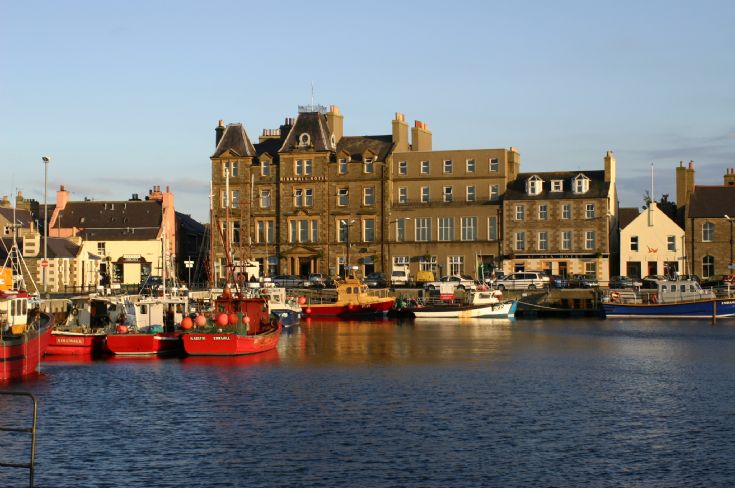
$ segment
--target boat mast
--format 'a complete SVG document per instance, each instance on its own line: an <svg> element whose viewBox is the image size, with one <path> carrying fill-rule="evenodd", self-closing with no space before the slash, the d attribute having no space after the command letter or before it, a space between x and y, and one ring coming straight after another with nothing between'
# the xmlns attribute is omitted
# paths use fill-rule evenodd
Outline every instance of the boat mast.
<svg viewBox="0 0 735 488"><path fill-rule="evenodd" d="M210 181L210 192L209 196L210 204L210 217L209 238L210 242L209 275L211 282L211 287L215 287L217 282L215 262L214 233L215 220L214 215L214 202L212 181Z"/></svg>

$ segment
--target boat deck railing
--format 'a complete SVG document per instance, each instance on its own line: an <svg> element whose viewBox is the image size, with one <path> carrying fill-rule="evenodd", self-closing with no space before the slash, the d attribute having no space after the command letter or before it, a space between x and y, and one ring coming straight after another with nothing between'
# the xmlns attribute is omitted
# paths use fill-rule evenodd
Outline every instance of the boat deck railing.
<svg viewBox="0 0 735 488"><path fill-rule="evenodd" d="M22 398L24 397L31 400L33 409L31 426L8 426L4 424L0 424L0 432L7 432L13 434L30 434L30 445L29 462L11 462L7 461L2 457L0 457L0 467L5 468L28 469L29 475L29 486L32 488L34 484L35 454L37 415L37 400L33 394L25 392L20 392L0 391L0 396L5 396Z"/></svg>

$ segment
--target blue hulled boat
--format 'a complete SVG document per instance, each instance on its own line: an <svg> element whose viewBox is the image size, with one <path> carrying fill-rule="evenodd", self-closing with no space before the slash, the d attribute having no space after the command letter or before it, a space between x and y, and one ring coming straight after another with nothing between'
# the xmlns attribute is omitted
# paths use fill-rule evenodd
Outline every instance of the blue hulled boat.
<svg viewBox="0 0 735 488"><path fill-rule="evenodd" d="M663 278L643 279L643 286L637 290L610 290L602 302L603 309L606 316L612 318L712 318L735 317L735 290L724 290L720 296L710 289L704 289L694 280L675 280Z"/></svg>

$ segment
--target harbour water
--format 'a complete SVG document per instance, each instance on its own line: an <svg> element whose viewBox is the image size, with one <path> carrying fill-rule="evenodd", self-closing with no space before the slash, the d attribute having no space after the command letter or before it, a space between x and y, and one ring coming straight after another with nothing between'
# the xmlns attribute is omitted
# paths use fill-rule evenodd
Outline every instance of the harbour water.
<svg viewBox="0 0 735 488"><path fill-rule="evenodd" d="M113 359L83 362L65 359L44 362L41 376L3 389L32 392L39 400L36 486L54 487L337 486L732 486L735 476L735 321L723 319L716 324L671 320L632 321L581 319L414 322L308 322L285 334L276 352L249 357L229 358ZM21 486L28 481L22 469L0 471L0 486ZM3 458L22 453L24 446L3 436ZM18 413L17 408L0 397L0 414L5 422Z"/></svg>

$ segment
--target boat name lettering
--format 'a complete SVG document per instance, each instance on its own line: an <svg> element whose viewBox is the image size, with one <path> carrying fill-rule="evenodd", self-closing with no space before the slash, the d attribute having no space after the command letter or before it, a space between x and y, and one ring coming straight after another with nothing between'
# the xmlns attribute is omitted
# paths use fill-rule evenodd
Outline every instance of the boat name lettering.
<svg viewBox="0 0 735 488"><path fill-rule="evenodd" d="M201 341L206 340L206 338L202 336L190 336L190 340L195 341Z"/></svg>
<svg viewBox="0 0 735 488"><path fill-rule="evenodd" d="M57 337L56 340L58 343L73 344L84 344L84 339L78 338L63 338Z"/></svg>
<svg viewBox="0 0 735 488"><path fill-rule="evenodd" d="M226 340L230 340L230 337L228 336L215 336L214 335L213 340L217 341Z"/></svg>

